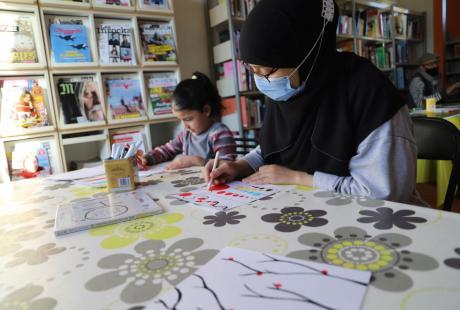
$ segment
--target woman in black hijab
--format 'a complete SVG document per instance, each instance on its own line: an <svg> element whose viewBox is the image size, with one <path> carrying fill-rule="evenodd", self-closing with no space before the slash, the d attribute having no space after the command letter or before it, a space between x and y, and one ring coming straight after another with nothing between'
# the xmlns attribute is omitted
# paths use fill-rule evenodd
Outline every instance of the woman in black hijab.
<svg viewBox="0 0 460 310"><path fill-rule="evenodd" d="M420 203L415 187L416 169L416 148L407 109L391 82L367 60L350 53L340 53L336 51L336 31L339 12L334 0L262 0L249 15L242 30L240 42L241 57L253 73L258 89L268 97L267 108L261 135L260 146L241 160L223 163L211 173L212 162L206 166L205 176L212 179L214 183L224 183L240 177L249 183L294 184L309 186L351 194L410 203Z"/></svg>

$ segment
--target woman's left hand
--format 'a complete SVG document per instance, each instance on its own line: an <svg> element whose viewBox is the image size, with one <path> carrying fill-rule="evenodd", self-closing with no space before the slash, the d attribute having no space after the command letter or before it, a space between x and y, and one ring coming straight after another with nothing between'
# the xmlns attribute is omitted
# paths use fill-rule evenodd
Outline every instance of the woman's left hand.
<svg viewBox="0 0 460 310"><path fill-rule="evenodd" d="M203 166L204 164L204 159L198 156L177 156L167 167L166 165L166 170L170 170L181 169L190 167L195 166Z"/></svg>
<svg viewBox="0 0 460 310"><path fill-rule="evenodd" d="M276 165L266 165L259 168L257 172L242 180L244 182L255 184L292 184L308 186L312 186L312 176L304 172L292 170L288 168L282 166Z"/></svg>

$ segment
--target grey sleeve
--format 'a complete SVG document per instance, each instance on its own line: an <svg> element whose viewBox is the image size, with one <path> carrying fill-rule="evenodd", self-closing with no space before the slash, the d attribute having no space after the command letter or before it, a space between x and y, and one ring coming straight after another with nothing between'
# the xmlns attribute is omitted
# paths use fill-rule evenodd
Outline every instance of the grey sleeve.
<svg viewBox="0 0 460 310"><path fill-rule="evenodd" d="M424 96L423 97L424 89L424 84L420 78L416 76L411 82L409 87L409 91L412 98L417 108L423 108L423 104Z"/></svg>
<svg viewBox="0 0 460 310"><path fill-rule="evenodd" d="M415 188L416 178L416 162L417 148L412 133L412 123L409 118L407 106L405 106L396 113L394 117L372 132L358 147L357 153L351 160L349 164L350 176L343 177L315 171L313 178L313 186L321 189L359 196L369 196L375 199L381 199L408 203L413 201L413 197L416 192Z"/></svg>
<svg viewBox="0 0 460 310"><path fill-rule="evenodd" d="M263 157L262 156L260 146L257 146L256 148L242 158L242 160L245 160L251 167L254 171L257 171L260 167L264 165Z"/></svg>

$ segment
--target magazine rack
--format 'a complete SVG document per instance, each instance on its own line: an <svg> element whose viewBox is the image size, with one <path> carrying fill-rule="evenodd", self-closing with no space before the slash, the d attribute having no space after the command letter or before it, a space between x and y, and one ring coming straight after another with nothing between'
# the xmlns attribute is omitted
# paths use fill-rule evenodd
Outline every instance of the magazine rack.
<svg viewBox="0 0 460 310"><path fill-rule="evenodd" d="M49 118L49 125L35 128L0 128L0 161L1 165L0 182L10 182L11 153L15 144L34 139L52 142L52 173L66 172L69 168L70 162L86 160L95 157L102 159L108 154L110 134L122 130L141 130L150 148L151 144L151 133L155 134L154 125L160 123L177 121L172 113L155 115L150 101L149 78L156 73L167 73L180 81L180 69L178 61L162 61L148 62L144 61L143 38L138 24L144 22L159 22L169 24L177 56L178 46L176 36L173 5L172 0L164 0L164 6L157 6L147 0L140 2L132 0L127 8L109 4L101 4L93 0L78 2L58 0L21 0L13 0L17 3L1 2L0 14L16 14L32 16L37 63L0 64L0 80L11 79L43 78L46 86L46 106ZM104 119L97 121L67 124L64 117L58 85L59 79L74 76L92 76L97 85L97 89ZM83 62L59 63L54 60L50 32L50 21L52 17L64 19L83 18L87 33L86 35L92 61ZM145 114L141 117L122 119L113 119L106 92L105 77L116 76L120 78L133 77L137 80ZM133 63L108 63L101 60L97 29L98 25L111 23L129 26L132 30L131 37ZM93 150L89 153L84 153L89 149Z"/></svg>

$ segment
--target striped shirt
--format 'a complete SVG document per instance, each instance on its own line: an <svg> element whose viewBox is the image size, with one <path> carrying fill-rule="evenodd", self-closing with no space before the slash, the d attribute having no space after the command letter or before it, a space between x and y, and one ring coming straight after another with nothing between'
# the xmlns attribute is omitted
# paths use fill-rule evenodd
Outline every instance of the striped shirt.
<svg viewBox="0 0 460 310"><path fill-rule="evenodd" d="M171 160L177 155L198 156L202 158L206 161L214 157L216 152L219 151L219 158L223 160L234 160L236 157L236 145L232 133L228 127L220 122L216 122L206 131L198 135L194 135L189 131L185 129L180 132L176 138L163 145L156 147L147 154L148 165L155 164Z"/></svg>

